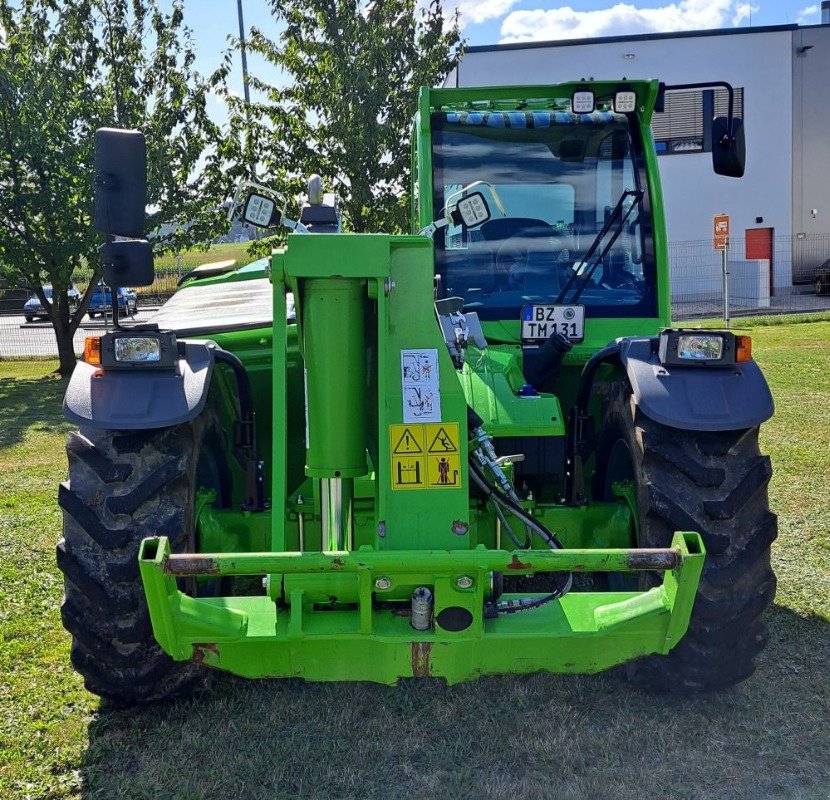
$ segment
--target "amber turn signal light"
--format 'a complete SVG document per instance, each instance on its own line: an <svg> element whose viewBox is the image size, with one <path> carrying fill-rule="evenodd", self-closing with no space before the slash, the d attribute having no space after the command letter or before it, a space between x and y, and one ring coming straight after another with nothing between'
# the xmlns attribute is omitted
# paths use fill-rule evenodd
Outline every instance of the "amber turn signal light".
<svg viewBox="0 0 830 800"><path fill-rule="evenodd" d="M736 362L745 362L752 359L752 350L751 337L745 335L735 336L736 346Z"/></svg>
<svg viewBox="0 0 830 800"><path fill-rule="evenodd" d="M93 365L101 365L101 337L86 337L83 354L83 360L87 363Z"/></svg>

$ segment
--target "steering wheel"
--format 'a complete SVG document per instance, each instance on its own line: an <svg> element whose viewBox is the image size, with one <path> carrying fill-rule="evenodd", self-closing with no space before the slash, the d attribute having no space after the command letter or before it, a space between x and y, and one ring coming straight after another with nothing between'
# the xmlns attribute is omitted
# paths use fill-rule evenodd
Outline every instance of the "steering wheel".
<svg viewBox="0 0 830 800"><path fill-rule="evenodd" d="M536 291L556 291L562 287L572 269L572 262L570 258L571 238L569 234L561 232L552 226L546 225L518 231L508 238L500 245L496 253L496 275L505 279L509 289L523 291L528 290L528 283L532 282Z"/></svg>

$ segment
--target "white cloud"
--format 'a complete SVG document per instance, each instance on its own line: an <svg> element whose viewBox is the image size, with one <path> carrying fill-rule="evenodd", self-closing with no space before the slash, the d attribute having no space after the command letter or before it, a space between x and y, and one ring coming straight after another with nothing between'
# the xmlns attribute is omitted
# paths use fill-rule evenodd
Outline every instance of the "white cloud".
<svg viewBox="0 0 830 800"><path fill-rule="evenodd" d="M505 15L519 0L457 0L457 3L448 3L448 5L456 5L460 12L462 24L479 23L492 19L498 18Z"/></svg>
<svg viewBox="0 0 830 800"><path fill-rule="evenodd" d="M814 4L801 9L796 16L796 22L799 24L819 23L820 5L818 4ZM816 19L810 19L814 17Z"/></svg>
<svg viewBox="0 0 830 800"><path fill-rule="evenodd" d="M733 26L736 27L740 26L745 20L751 20L751 15L759 11L760 7L747 2L739 2L735 7L733 16L731 21Z"/></svg>
<svg viewBox="0 0 830 800"><path fill-rule="evenodd" d="M608 8L590 11L577 11L568 6L547 10L542 9L513 11L504 19L501 29L501 43L514 42L581 38L719 28L730 24L738 26L750 15L750 3L739 0L681 0L657 8L639 8L624 1ZM751 10L756 11L757 7L753 5Z"/></svg>
<svg viewBox="0 0 830 800"><path fill-rule="evenodd" d="M458 10L460 15L460 23L462 28L470 24L475 24L503 17L519 0L444 0L442 7L444 17L448 19ZM419 7L429 7L429 0L420 0Z"/></svg>

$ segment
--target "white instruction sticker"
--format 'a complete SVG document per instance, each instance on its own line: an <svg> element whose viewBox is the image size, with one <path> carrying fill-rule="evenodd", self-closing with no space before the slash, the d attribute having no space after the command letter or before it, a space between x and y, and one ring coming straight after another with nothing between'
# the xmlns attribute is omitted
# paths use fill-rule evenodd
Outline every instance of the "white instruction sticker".
<svg viewBox="0 0 830 800"><path fill-rule="evenodd" d="M437 349L420 349L418 350L401 350L401 380L403 400L403 423L420 422L441 422L441 400Z"/></svg>

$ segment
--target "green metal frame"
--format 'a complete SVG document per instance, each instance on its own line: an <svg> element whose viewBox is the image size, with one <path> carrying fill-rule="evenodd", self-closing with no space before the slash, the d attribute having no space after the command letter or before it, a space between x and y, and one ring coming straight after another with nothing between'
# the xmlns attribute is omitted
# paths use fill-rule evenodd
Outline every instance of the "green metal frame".
<svg viewBox="0 0 830 800"><path fill-rule="evenodd" d="M566 549L552 552L534 535L530 550L502 550L501 526L488 502L469 490L467 404L484 419L486 429L495 437L565 437L566 417L583 363L598 349L619 336L653 334L669 323L665 225L657 166L648 126L658 89L655 81L626 82L638 94L658 277L657 316L646 319L589 318L585 339L567 355L556 393L528 401L516 395L523 382L518 319L485 323L488 349L471 352L463 371L454 369L434 315L432 243L420 236L294 234L269 260L275 313L271 328L216 334L217 343L239 355L250 374L258 420L257 433L271 505L257 514L240 510L236 489L232 509L216 509L212 492L196 494L197 553L171 554L165 536L145 538L138 558L155 637L175 660L193 659L244 676L297 676L315 680L369 680L390 683L401 677L434 675L452 682L500 672L594 672L647 654L669 652L686 631L704 559L703 543L697 533L675 533L671 552L654 555L636 549L636 496L628 485L615 486L615 501L569 507L560 500L559 488L524 502L525 509L558 535ZM393 432L404 423L401 352L424 348L437 352L442 421L458 426L456 484L440 486L396 486ZM586 84L569 83L550 87L423 90L413 126L412 157L418 190L411 207L413 231L433 221L429 117L433 109L550 107ZM572 592L536 608L490 618L483 611L493 576L553 572L630 572L640 569L664 569L663 583L642 592ZM321 480L346 480L354 499L354 528L349 549L337 553L322 532ZM258 596L192 597L179 590L177 579L187 574L199 578L263 575L267 587ZM435 621L428 632L414 631L407 615L412 591L424 585L433 591ZM214 386L228 427L237 413L233 379L217 368ZM469 614L469 624L456 633L437 623L441 610ZM287 324L283 311L287 291L294 294L297 324ZM210 280L219 283L262 276L251 268ZM611 95L619 83L590 83L599 98ZM601 379L615 377L611 367L600 370Z"/></svg>
<svg viewBox="0 0 830 800"><path fill-rule="evenodd" d="M513 574L572 571L627 571L637 564L638 551L616 549L514 552L478 548L467 551L399 551L395 552L214 554L193 556L172 556L167 538L145 538L138 557L156 639L175 660L194 659L247 677L296 676L314 680L366 680L390 684L402 677L443 677L451 684L486 674L544 672L593 673L634 658L671 651L686 631L704 559L703 542L697 533L676 533L671 543L677 566L665 572L663 584L643 592L569 593L558 601L504 618L484 619L483 609L489 573L506 570ZM183 575L269 575L269 581L280 581L280 576L330 574L352 578L357 590L356 609L317 609L304 603L302 587L292 590L288 609L267 597L192 598L179 590L175 579ZM397 583L416 584L428 581L435 589L435 614L450 606L468 609L473 623L461 632L412 630L408 617L376 605ZM460 577L472 579L470 588L459 588Z"/></svg>

